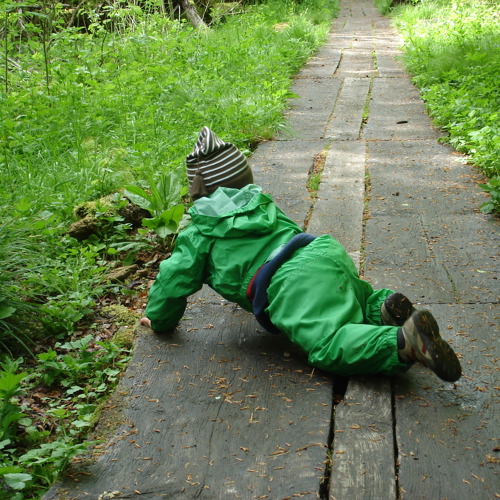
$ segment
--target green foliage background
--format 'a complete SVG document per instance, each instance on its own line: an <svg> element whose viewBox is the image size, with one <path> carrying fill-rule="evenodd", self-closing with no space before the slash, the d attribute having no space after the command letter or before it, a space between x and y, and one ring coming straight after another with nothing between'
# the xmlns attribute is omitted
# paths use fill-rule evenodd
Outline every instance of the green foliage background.
<svg viewBox="0 0 500 500"><path fill-rule="evenodd" d="M430 114L438 125L448 132L448 141L457 150L468 154L472 163L491 179L485 189L491 196L491 200L483 205L484 212L500 211L500 118L500 88L498 81L500 74L500 25L499 6L497 0L466 0L459 2L451 0L420 0L413 6L400 6L393 12L395 23L404 35L405 62L415 82L420 88Z"/></svg>
<svg viewBox="0 0 500 500"><path fill-rule="evenodd" d="M42 276L51 268L77 265L89 278L89 288L81 285L70 309L87 311L84 298L94 296L96 274L78 256L68 256L68 250L76 244L64 236L75 205L133 185L147 188L166 172L176 172L184 167L184 160L203 125L211 126L220 136L246 150L259 140L271 137L284 124L282 112L289 96L290 78L326 37L336 4L333 0L273 1L246 6L246 11L215 19L211 28L196 30L187 24L124 2L110 4L104 18L90 11L86 14L92 22L85 30L64 27L62 3L28 0L21 12L17 2L5 2L0 8L4 35L2 92L0 96L0 217L29 233L38 251L37 266L24 276L26 296L36 296L38 301L54 295L68 302L72 289L53 290L50 283L61 279L62 273L45 281ZM61 314L53 300L53 308L46 309L56 330ZM107 250L92 244L88 251L96 258ZM66 323L79 319L68 310ZM48 289L35 285L36 281L47 283Z"/></svg>
<svg viewBox="0 0 500 500"><path fill-rule="evenodd" d="M133 14L135 24L122 28L121 32L109 33L102 24L93 25L90 36L71 29L51 33L47 77L42 47L28 48L12 41L12 50L16 50L16 61L9 59L10 69L0 103L2 167L6 174L1 180L0 203L4 210L28 199L33 213L44 210L67 215L67 209L78 201L100 196L129 183L140 182L149 175L181 164L199 129L208 124L221 135L243 147L259 138L269 138L282 123L282 113L292 75L323 39L329 23L313 24L307 14L308 2L277 1L255 6L244 15L229 16L226 22L207 30L194 30L190 26L156 15ZM122 18L130 15L127 9L117 9L113 16ZM287 22L291 25L282 31L272 28L278 22Z"/></svg>
<svg viewBox="0 0 500 500"><path fill-rule="evenodd" d="M85 450L85 433L92 427L101 400L113 388L129 355L129 347L73 335L77 323L93 312L97 298L110 291L118 298L128 291L106 281L104 274L111 260L121 265L132 263L138 250L156 248L160 240L145 229L133 233L117 212L110 211L107 200L123 208L125 190L153 214L146 225L164 237L178 228L185 182L183 172L185 159L203 126L211 126L219 135L247 152L260 140L269 138L284 127L283 112L291 95L289 90L292 76L324 40L336 10L336 0L273 0L230 4L237 10L223 9L221 17L214 11L210 27L197 30L183 20L168 18L158 1L106 1L96 10L90 0L81 3L82 29L69 22L76 11L54 0L8 0L0 3L0 252L0 346L6 354L0 356L0 497L16 500L40 497L75 454ZM91 201L83 206L103 222L102 232L81 242L66 234L76 205ZM49 389L54 396L42 398L45 408L43 417L32 412L25 395L36 389L42 394Z"/></svg>

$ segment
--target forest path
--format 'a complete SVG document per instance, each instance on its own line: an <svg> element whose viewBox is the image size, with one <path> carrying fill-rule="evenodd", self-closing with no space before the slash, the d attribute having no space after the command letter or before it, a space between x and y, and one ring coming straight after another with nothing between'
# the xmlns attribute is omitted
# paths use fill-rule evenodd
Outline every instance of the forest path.
<svg viewBox="0 0 500 500"><path fill-rule="evenodd" d="M427 370L416 366L400 377L355 377L347 382L309 367L304 356L283 337L264 333L254 318L207 289L191 298L186 317L172 336L159 337L138 326L134 358L98 426L107 439L94 449L91 463L74 465L45 499L173 498L228 499L270 499L315 498L343 500L364 499L493 499L500 494L498 471L498 356L499 292L498 221L477 211L483 196L473 170L462 162L462 157L438 142L441 133L432 126L417 91L397 59L401 39L368 0L349 0L341 3L342 9L324 46L296 76L292 90L297 94L287 115L291 133L260 145L251 160L255 180L271 193L282 209L312 234L330 233L346 247L368 281L376 288L390 288L403 292L420 305L433 309L443 334L461 356L465 375L455 384L444 383ZM306 188L309 173L322 168L317 199Z"/></svg>

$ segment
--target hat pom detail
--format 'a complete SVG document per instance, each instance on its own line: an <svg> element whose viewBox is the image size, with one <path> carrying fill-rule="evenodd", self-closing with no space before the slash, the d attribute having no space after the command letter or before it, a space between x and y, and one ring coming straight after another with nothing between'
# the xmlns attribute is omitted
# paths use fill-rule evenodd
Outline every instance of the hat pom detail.
<svg viewBox="0 0 500 500"><path fill-rule="evenodd" d="M194 177L191 183L190 182L190 187L189 191L190 195L193 200L206 196L209 194L205 184L203 176L201 170L197 169L195 172Z"/></svg>

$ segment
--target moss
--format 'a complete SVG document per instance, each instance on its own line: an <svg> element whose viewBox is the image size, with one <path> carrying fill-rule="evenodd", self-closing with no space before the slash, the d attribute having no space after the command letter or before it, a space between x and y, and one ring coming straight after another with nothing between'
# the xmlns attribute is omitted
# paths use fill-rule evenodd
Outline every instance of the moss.
<svg viewBox="0 0 500 500"><path fill-rule="evenodd" d="M112 317L119 325L128 326L134 326L140 316L135 312L124 306L116 304L108 306L102 308L102 312Z"/></svg>
<svg viewBox="0 0 500 500"><path fill-rule="evenodd" d="M128 349L132 349L134 342L134 338L135 328L140 315L124 306L120 305L111 305L102 308L101 312L106 315L112 318L119 327L113 337L113 342L120 347Z"/></svg>
<svg viewBox="0 0 500 500"><path fill-rule="evenodd" d="M132 349L134 342L135 335L134 334L134 328L131 326L125 326L120 328L119 328L113 337L113 342L118 346L122 348L128 349Z"/></svg>
<svg viewBox="0 0 500 500"><path fill-rule="evenodd" d="M73 213L76 218L95 217L99 211L99 213L106 217L115 215L117 211L112 195L109 195L96 200L84 202L78 205L74 208Z"/></svg>

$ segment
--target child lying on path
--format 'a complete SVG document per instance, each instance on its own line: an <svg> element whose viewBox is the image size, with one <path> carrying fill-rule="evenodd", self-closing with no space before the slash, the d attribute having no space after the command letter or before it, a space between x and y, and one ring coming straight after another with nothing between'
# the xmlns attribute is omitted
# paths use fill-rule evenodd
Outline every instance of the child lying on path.
<svg viewBox="0 0 500 500"><path fill-rule="evenodd" d="M453 382L461 377L460 362L449 344L441 338L437 323L429 311L416 309L406 296L387 289L374 290L369 283L360 279L354 264L342 246L329 235L314 237L305 233L276 206L271 197L254 184L251 170L244 155L234 145L221 140L207 127L203 127L193 151L187 158L187 172L193 205L189 211L192 219L188 227L179 234L171 257L160 264L160 271L149 293L146 315L140 322L158 332L166 332L176 327L184 313L188 297L207 284L226 299L253 313L261 325L269 331L285 335L305 351L312 366L343 376L378 373L393 375L406 371L414 362L419 362L433 371L443 380Z"/></svg>

